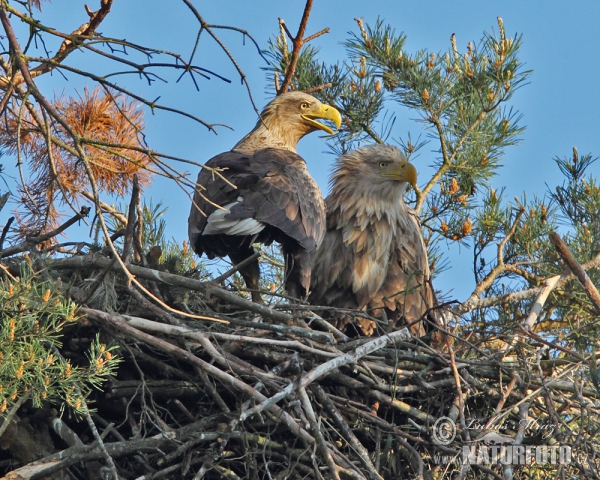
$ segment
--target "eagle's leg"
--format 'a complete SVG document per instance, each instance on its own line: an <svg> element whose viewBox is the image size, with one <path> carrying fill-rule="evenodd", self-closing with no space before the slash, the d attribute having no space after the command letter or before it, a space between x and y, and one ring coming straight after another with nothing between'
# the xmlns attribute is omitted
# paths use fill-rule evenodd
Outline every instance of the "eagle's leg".
<svg viewBox="0 0 600 480"><path fill-rule="evenodd" d="M289 296L298 299L305 299L309 293L310 287L311 275L312 257L310 253L297 246L291 247L282 245L285 262L285 288Z"/></svg>
<svg viewBox="0 0 600 480"><path fill-rule="evenodd" d="M259 290L259 285L260 271L258 258L241 268L239 271L245 281L247 288L251 290L251 296L253 301L264 306L264 302L260 294L257 290ZM234 252L230 252L228 255L234 265L237 265L248 258L255 254L255 250L250 246L249 247L240 249Z"/></svg>

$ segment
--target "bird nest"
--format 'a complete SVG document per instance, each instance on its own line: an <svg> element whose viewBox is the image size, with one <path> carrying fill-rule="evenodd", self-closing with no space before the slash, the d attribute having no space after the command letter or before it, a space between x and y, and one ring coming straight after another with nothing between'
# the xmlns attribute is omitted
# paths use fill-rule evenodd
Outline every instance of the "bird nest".
<svg viewBox="0 0 600 480"><path fill-rule="evenodd" d="M99 334L104 343L116 346L122 361L117 374L92 395L94 412L86 418L69 413L59 417L50 405L37 408L24 401L1 440L4 478L110 478L111 473L127 479L254 479L321 478L325 479L468 478L599 478L599 391L590 380L581 357L554 344L543 344L516 333L499 341L484 331L469 330L457 320L444 331L442 344L413 336L407 328L378 336L349 338L320 317L316 308L272 296L269 306L253 303L234 289L230 279L236 268L211 281L160 271L160 267L120 261L107 251L58 257L38 257L29 263L40 273L61 279L62 293L79 303L77 325L65 328L61 353L65 358L81 358L92 338ZM4 272L20 275L20 261L3 260ZM31 248L31 241L3 251L13 255ZM139 292L145 289L163 302L160 306ZM366 316L362 311L343 311L348 316Z"/></svg>

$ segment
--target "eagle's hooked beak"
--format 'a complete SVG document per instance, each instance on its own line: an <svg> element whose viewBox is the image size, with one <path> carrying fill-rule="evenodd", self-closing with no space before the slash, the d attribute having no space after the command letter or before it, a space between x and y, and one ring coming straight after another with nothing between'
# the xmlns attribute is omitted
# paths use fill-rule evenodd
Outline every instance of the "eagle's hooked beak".
<svg viewBox="0 0 600 480"><path fill-rule="evenodd" d="M319 108L315 111L310 113L303 114L302 117L304 119L315 127L319 129L323 130L330 134L334 134L334 131L328 126L324 124L318 122L313 119L317 118L329 120L335 123L337 129L339 129L342 121L341 115L339 111L335 108L329 105L321 104Z"/></svg>
<svg viewBox="0 0 600 480"><path fill-rule="evenodd" d="M400 161L391 164L386 167L380 174L384 177L389 178L400 181L408 182L414 187L416 186L417 178L417 173L416 169L412 163L404 161Z"/></svg>

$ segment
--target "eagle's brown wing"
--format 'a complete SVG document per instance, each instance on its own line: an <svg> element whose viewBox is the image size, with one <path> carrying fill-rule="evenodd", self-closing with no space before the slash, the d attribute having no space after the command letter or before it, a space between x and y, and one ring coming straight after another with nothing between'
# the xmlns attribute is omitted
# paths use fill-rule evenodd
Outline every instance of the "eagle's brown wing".
<svg viewBox="0 0 600 480"><path fill-rule="evenodd" d="M406 323L411 323L421 318L426 311L434 306L435 299L429 280L430 275L426 248L421 232L419 221L415 213L411 212L402 218L399 234L392 249L388 266L387 274L376 296L373 297L370 303L371 308L385 306L388 319L392 325L402 325L398 322L403 316ZM423 335L425 331L422 324L416 324L412 329L414 334Z"/></svg>
<svg viewBox="0 0 600 480"><path fill-rule="evenodd" d="M286 150L268 148L255 153L250 164L251 169L268 169L264 177L255 184L247 187L243 202L232 208L232 218L245 218L250 217L281 230L285 235L297 241L300 246L308 252L314 251L323 240L325 225L325 207L319 187L309 174L304 160L298 155Z"/></svg>
<svg viewBox="0 0 600 480"><path fill-rule="evenodd" d="M191 243L198 253L205 252L209 255L223 256L228 252L220 252L219 245L213 245L203 240L202 235L212 214L219 209L216 205L223 207L235 203L226 218L233 220L252 219L278 229L285 235L295 240L307 251L313 251L322 240L324 233L325 215L324 204L318 187L307 171L304 160L298 155L285 150L275 149L262 149L252 155L233 151L220 154L208 161L206 165L212 168L225 169L220 173L227 181L208 169L202 169L198 178L194 201L188 222Z"/></svg>
<svg viewBox="0 0 600 480"><path fill-rule="evenodd" d="M188 228L191 245L198 254L206 253L209 258L228 255L234 257L239 250L248 251L249 246L255 241L270 244L273 240L281 243L285 254L294 256L295 262L290 262L290 268L297 268L291 281L302 284L306 292L310 281L310 256L323 239L325 220L325 207L319 188L307 171L305 161L298 155L286 150L268 148L249 154L233 151L220 154L207 162L207 167L223 169L220 173L227 181L207 169L202 169L198 178L194 201L188 222ZM220 218L220 226L215 228L211 221ZM226 212L214 205L226 207ZM306 293L293 291L299 296Z"/></svg>

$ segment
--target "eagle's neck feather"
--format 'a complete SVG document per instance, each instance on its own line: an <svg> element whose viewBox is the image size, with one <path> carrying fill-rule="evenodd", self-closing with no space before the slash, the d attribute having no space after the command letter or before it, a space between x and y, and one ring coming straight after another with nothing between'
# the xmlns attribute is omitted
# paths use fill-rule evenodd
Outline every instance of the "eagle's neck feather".
<svg viewBox="0 0 600 480"><path fill-rule="evenodd" d="M276 110L265 110L262 114L253 130L244 137L234 146L233 150L240 151L247 153L252 153L263 148L279 148L297 153L296 148L298 141L305 135L311 131L304 125L299 125L291 120L279 115Z"/></svg>
<svg viewBox="0 0 600 480"><path fill-rule="evenodd" d="M364 229L366 225L383 219L387 223L393 226L401 221L401 217L408 215L409 207L405 204L403 199L406 189L406 184L404 183L386 181L381 183L357 181L354 175L336 177L332 189L332 194L328 197L327 202L329 211L334 211L340 216L341 224L347 225Z"/></svg>

